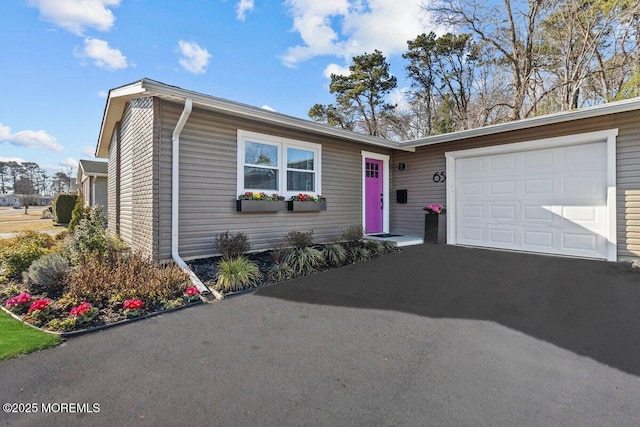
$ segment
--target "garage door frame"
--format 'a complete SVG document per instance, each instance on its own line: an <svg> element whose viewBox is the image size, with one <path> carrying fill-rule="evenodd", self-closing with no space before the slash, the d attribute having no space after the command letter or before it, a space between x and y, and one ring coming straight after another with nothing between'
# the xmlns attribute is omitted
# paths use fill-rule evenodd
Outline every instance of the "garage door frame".
<svg viewBox="0 0 640 427"><path fill-rule="evenodd" d="M456 216L456 159L485 156L560 147L602 142L607 142L607 204L608 224L607 247L607 261L617 261L616 196L616 138L618 134L618 128L601 131L593 132L507 144L448 152L445 152L447 177L447 243L452 244L457 244Z"/></svg>

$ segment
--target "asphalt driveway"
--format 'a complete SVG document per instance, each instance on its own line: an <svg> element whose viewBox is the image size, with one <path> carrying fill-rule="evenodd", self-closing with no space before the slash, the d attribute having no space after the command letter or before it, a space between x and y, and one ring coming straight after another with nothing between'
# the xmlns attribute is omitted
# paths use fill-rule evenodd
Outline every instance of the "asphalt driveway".
<svg viewBox="0 0 640 427"><path fill-rule="evenodd" d="M381 425L594 426L598 425L637 426L640 422L640 272L621 264L422 244L372 262L310 276L209 305L205 305L73 339L59 347L0 363L0 402L34 403L63 413L65 403L87 404L68 408L92 409L93 413L0 414L0 425Z"/></svg>

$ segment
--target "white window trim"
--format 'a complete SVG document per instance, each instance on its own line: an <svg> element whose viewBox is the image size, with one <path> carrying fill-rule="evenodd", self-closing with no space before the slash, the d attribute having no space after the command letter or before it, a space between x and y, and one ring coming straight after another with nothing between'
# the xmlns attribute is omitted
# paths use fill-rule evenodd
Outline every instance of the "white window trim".
<svg viewBox="0 0 640 427"><path fill-rule="evenodd" d="M314 185L315 191L304 191L303 194L310 194L315 196L322 195L321 181L322 167L321 161L322 157L322 146L319 144L254 132L238 129L237 134L237 196L249 191L256 192L263 191L268 194L270 192L266 190L245 188L244 183L244 176L245 142L248 141L278 146L278 163L277 167L279 174L278 191L273 191L288 199L302 192L299 191L287 191L287 165L286 158L287 148L296 148L315 152L314 164Z"/></svg>
<svg viewBox="0 0 640 427"><path fill-rule="evenodd" d="M447 179L447 243L452 244L457 244L455 192L456 174L456 160L464 158L516 152L583 144L598 142L607 142L607 208L608 214L607 261L617 261L617 223L616 196L617 192L616 175L616 144L618 128L607 130L592 132L514 143L449 152L445 152Z"/></svg>

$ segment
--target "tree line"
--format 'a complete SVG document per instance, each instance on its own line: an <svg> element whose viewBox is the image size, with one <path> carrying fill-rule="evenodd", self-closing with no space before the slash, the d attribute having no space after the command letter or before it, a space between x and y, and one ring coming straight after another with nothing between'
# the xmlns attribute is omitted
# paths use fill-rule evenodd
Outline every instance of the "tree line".
<svg viewBox="0 0 640 427"><path fill-rule="evenodd" d="M58 171L51 175L34 162L30 162L0 161L0 193L11 193L23 195L52 195L69 192L71 188L72 178L72 172L71 168L66 172Z"/></svg>
<svg viewBox="0 0 640 427"><path fill-rule="evenodd" d="M319 122L367 134L395 140L405 140L484 126L640 96L640 3L636 0L502 0L495 2L478 2L474 0L447 1L443 0L428 8L435 18L453 31L440 36L432 32L421 34L407 43L405 74L412 85L401 105L390 103L389 96L397 86L397 78L390 73L390 65L380 50L354 57L347 76L332 74L329 89L335 96L335 104L314 104L308 116Z"/></svg>

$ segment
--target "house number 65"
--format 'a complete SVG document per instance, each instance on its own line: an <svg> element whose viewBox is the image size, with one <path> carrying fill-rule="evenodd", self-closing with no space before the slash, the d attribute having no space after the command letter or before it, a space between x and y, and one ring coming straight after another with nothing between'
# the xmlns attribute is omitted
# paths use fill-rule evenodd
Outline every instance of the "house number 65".
<svg viewBox="0 0 640 427"><path fill-rule="evenodd" d="M445 171L440 171L442 172L438 172L434 173L433 177L433 181L437 183L446 181L446 176Z"/></svg>

